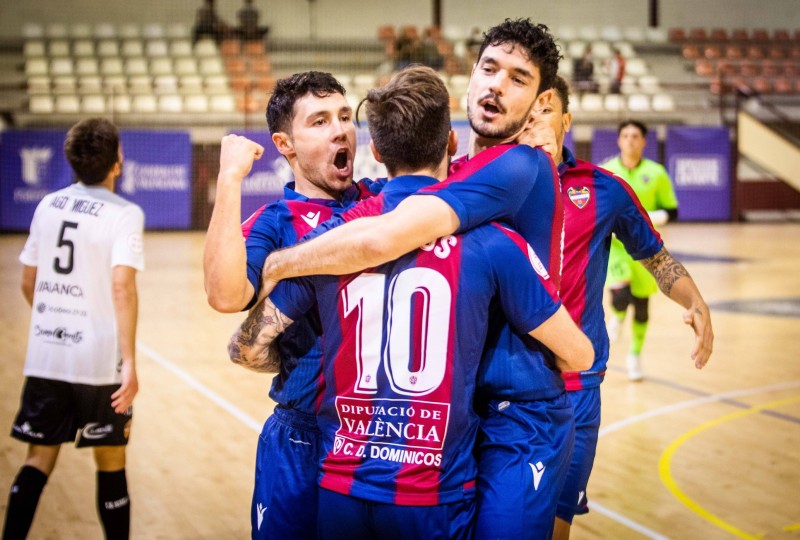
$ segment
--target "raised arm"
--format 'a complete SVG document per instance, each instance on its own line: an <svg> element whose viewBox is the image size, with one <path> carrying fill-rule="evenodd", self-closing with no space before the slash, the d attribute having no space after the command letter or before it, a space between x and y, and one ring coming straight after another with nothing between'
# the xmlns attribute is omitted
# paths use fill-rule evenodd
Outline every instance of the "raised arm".
<svg viewBox="0 0 800 540"><path fill-rule="evenodd" d="M264 150L262 146L244 137L233 135L224 136L221 143L220 166L216 189L215 202L205 241L203 263L205 288L209 304L217 311L228 313L241 311L250 301L255 291L252 285L247 278L247 256L241 229L241 185L243 180L251 170L253 162L262 156Z"/></svg>
<svg viewBox="0 0 800 540"><path fill-rule="evenodd" d="M589 340L577 326L564 307L562 305L552 316L534 330L530 331L529 335L543 344L556 355L556 366L561 372L582 371L590 369L594 361L594 350Z"/></svg>
<svg viewBox="0 0 800 540"><path fill-rule="evenodd" d="M681 263L672 257L664 246L656 255L640 261L655 278L661 291L671 299L686 309L683 315L684 323L692 327L695 334L695 342L691 355L697 369L702 369L708 361L712 352L714 339L709 309L694 281Z"/></svg>
<svg viewBox="0 0 800 540"><path fill-rule="evenodd" d="M121 368L121 387L111 395L112 406L118 414L124 413L131 405L138 390L138 381L135 360L135 345L138 314L138 294L136 284L136 268L119 264L112 269L112 279L113 303L116 317L119 348L122 361Z"/></svg>
<svg viewBox="0 0 800 540"><path fill-rule="evenodd" d="M280 365L280 358L271 346L272 342L294 321L285 315L266 297L258 302L254 308L250 311L246 319L232 336L229 342L228 349L229 356L232 362L248 369L259 372L277 372Z"/></svg>
<svg viewBox="0 0 800 540"><path fill-rule="evenodd" d="M379 216L360 218L344 224L316 238L293 247L271 253L264 263L261 296L267 295L278 281L292 277L325 274L340 275L349 274L393 260L427 243L456 231L460 222L455 213L449 205L437 197L427 196L410 196L392 211Z"/></svg>

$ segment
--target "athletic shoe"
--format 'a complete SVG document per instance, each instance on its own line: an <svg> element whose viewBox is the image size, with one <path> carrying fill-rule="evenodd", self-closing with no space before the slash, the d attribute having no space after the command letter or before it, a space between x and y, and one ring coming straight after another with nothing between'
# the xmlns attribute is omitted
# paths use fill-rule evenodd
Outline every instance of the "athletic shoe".
<svg viewBox="0 0 800 540"><path fill-rule="evenodd" d="M628 380L636 382L643 380L643 374L641 366L641 360L639 354L629 353L626 359L627 371Z"/></svg>

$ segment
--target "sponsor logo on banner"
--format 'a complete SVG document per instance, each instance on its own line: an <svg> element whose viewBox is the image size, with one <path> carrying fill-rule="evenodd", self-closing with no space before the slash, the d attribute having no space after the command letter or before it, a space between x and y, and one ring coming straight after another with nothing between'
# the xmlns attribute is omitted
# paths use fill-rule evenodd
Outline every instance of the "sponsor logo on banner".
<svg viewBox="0 0 800 540"><path fill-rule="evenodd" d="M720 156L676 155L671 158L673 177L676 186L684 188L722 188L724 183L722 176L723 165Z"/></svg>
<svg viewBox="0 0 800 540"><path fill-rule="evenodd" d="M24 183L30 186L38 186L41 182L42 178L45 174L53 155L53 150L49 147L28 147L20 149L19 153L22 168L22 172L21 176Z"/></svg>
<svg viewBox="0 0 800 540"><path fill-rule="evenodd" d="M72 343L76 344L81 342L83 337L81 331L70 332L70 331L63 327L58 327L54 329L47 329L36 325L34 328L34 336L44 338L44 341L48 343L54 343L65 344Z"/></svg>
<svg viewBox="0 0 800 540"><path fill-rule="evenodd" d="M26 187L15 188L13 192L13 199L15 203L28 203L40 201L50 190L41 188L42 182L47 172L50 163L53 157L53 149L50 147L27 147L20 149L19 154L21 166L21 177Z"/></svg>
<svg viewBox="0 0 800 540"><path fill-rule="evenodd" d="M293 180L293 174L290 166L284 157L278 157L269 166L269 170L263 170L252 172L242 183L242 195L256 195L274 193L283 193L283 188L286 183Z"/></svg>
<svg viewBox="0 0 800 540"><path fill-rule="evenodd" d="M187 165L175 164L159 164L143 163L127 160L124 165L123 174L119 189L125 194L132 195L140 191L187 191L189 187L189 173Z"/></svg>
<svg viewBox="0 0 800 540"><path fill-rule="evenodd" d="M588 203L590 199L590 193L588 188L584 186L578 189L571 187L568 190L568 196L571 201L577 208L581 209L585 207Z"/></svg>
<svg viewBox="0 0 800 540"><path fill-rule="evenodd" d="M336 400L336 407L340 423L334 442L334 455L362 457L429 467L442 465L442 450L448 427L450 404L406 399L362 399L339 396Z"/></svg>

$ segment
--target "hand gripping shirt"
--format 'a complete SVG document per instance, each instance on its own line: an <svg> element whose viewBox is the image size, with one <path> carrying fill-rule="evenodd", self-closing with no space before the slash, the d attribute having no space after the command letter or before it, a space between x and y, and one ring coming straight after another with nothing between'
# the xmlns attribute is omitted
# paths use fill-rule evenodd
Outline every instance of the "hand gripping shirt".
<svg viewBox="0 0 800 540"><path fill-rule="evenodd" d="M323 333L324 355L324 393L318 416L325 447L320 484L323 488L377 502L416 506L443 504L474 496L476 466L472 453L478 420L472 408L477 372L487 332L487 311L502 310L517 332L526 334L553 315L560 305L555 291L534 271L527 243L516 233L496 225L487 225L461 235L443 237L390 263L349 276L317 276L282 282L269 297L281 311L294 320L318 303ZM379 196L362 203L358 208L371 207L372 213L389 211L419 188L432 185L435 180L419 176L403 176L390 181Z"/></svg>
<svg viewBox="0 0 800 540"><path fill-rule="evenodd" d="M608 263L610 242L612 233L622 242L628 252L636 259L651 257L663 248L663 242L633 190L625 181L603 169L583 160L576 160L570 151L564 147L564 160L559 166L565 211L564 268L560 293L564 305L572 317L593 344L595 357L592 367L585 372L564 374L567 391L598 386L603 381L609 352L609 346L603 311L603 290Z"/></svg>

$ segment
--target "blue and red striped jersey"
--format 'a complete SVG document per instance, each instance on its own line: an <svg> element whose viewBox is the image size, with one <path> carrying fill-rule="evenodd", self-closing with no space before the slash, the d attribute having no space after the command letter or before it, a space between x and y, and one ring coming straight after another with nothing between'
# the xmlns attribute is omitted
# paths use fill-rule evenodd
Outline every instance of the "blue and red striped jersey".
<svg viewBox="0 0 800 540"><path fill-rule="evenodd" d="M427 189L421 190L419 194L431 194L439 197L451 207L459 218L458 233L492 221L504 222L521 234L539 256L555 286L559 288L562 263L562 241L564 218L564 209L557 172L553 161L546 152L523 145L499 145L484 150L468 160L466 156L453 161L447 181Z"/></svg>
<svg viewBox="0 0 800 540"><path fill-rule="evenodd" d="M612 232L616 235L635 259L651 257L663 247L663 241L652 225L646 211L642 208L636 195L626 182L609 172L586 161L576 160L570 151L564 147L564 160L559 166L565 211L564 268L560 293L563 303L572 317L594 345L595 357L593 365L588 371L564 374L567 391L598 386L603 381L609 352L609 345L602 302Z"/></svg>
<svg viewBox="0 0 800 540"><path fill-rule="evenodd" d="M546 152L523 145L499 145L482 151L470 159L464 157L454 162L447 182L420 192L438 196L450 205L459 217L461 231L493 219L507 223L521 234L539 256L553 287L560 287L562 262L563 204L557 172L552 160ZM502 316L492 313L490 317L489 337L479 376L478 392L485 398L524 401L554 398L564 392L564 384L551 352L535 340L526 335L520 335L511 328Z"/></svg>
<svg viewBox="0 0 800 540"><path fill-rule="evenodd" d="M296 244L298 240L318 225L350 207L359 200L379 192L386 180L372 182L366 179L355 184L345 192L341 201L329 199L310 199L294 191L294 181L284 186L284 199L262 206L241 225L246 247L248 278L256 291L247 309L255 303L260 287L264 260L272 251ZM318 317L312 312L287 330L279 339L276 345L280 353L281 361L280 371L273 380L269 396L277 403L313 415L318 388L321 360L320 334Z"/></svg>
<svg viewBox="0 0 800 540"><path fill-rule="evenodd" d="M472 454L478 422L473 406L477 372L485 342L490 310L502 311L517 332L526 334L553 315L560 305L554 288L536 273L529 245L516 233L492 223L461 235L443 237L390 263L349 276L317 276L281 282L269 297L281 311L294 320L318 304L323 331L324 365L324 390L317 415L325 447L321 469L320 486L337 492L379 502L416 506L443 504L474 496L477 467ZM403 176L390 181L380 195L359 205L382 213L390 210L414 192L435 182L431 177Z"/></svg>

